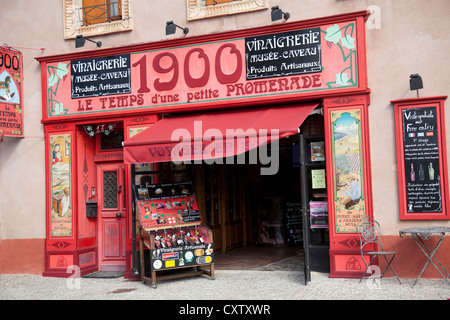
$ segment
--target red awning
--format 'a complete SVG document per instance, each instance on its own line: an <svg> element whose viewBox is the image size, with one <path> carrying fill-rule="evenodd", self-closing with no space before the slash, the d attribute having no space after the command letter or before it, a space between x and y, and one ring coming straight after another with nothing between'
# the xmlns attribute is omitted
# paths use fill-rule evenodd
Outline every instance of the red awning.
<svg viewBox="0 0 450 320"><path fill-rule="evenodd" d="M175 161L204 160L238 155L281 138L298 133L298 129L306 118L318 105L318 103L301 105L239 110L234 110L175 116L162 119L144 131L124 142L124 163L145 163Z"/></svg>

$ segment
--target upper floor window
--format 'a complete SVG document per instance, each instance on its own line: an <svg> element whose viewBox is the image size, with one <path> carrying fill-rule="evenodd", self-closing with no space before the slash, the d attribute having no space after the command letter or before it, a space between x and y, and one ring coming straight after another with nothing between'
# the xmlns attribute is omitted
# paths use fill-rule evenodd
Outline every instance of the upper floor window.
<svg viewBox="0 0 450 320"><path fill-rule="evenodd" d="M87 37L117 32L132 30L133 26L133 21L130 13L131 9L130 0L64 0L64 26L65 24L64 35L65 39L72 39L81 34Z"/></svg>
<svg viewBox="0 0 450 320"><path fill-rule="evenodd" d="M122 19L121 12L121 0L82 0L83 7L77 9L77 18L84 26L107 22L116 21Z"/></svg>
<svg viewBox="0 0 450 320"><path fill-rule="evenodd" d="M269 5L267 0L187 0L187 20L195 20L226 15L241 13L259 10L268 9Z"/></svg>

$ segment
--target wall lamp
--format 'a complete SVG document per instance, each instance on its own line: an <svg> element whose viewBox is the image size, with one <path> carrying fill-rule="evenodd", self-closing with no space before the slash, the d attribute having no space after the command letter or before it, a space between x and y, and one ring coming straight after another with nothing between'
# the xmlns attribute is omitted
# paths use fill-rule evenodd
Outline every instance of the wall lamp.
<svg viewBox="0 0 450 320"><path fill-rule="evenodd" d="M102 42L100 41L94 41L90 39L86 38L82 35L77 35L76 38L75 46L76 48L83 47L85 45L85 41L87 40L91 42L96 43L97 47L101 47L102 46Z"/></svg>
<svg viewBox="0 0 450 320"><path fill-rule="evenodd" d="M421 76L418 74L411 74L410 77L410 91L417 90L417 97L419 97L419 89L423 89L423 82Z"/></svg>
<svg viewBox="0 0 450 320"><path fill-rule="evenodd" d="M279 10L279 6L273 6L271 9L271 18L272 22L284 18L285 20L283 21L287 21L290 17L290 14L286 12L283 12L280 8Z"/></svg>
<svg viewBox="0 0 450 320"><path fill-rule="evenodd" d="M173 23L175 22L172 21L167 21L166 24L166 35L174 34L176 30L177 27L183 30L184 36L189 32L189 29L187 28L183 28Z"/></svg>

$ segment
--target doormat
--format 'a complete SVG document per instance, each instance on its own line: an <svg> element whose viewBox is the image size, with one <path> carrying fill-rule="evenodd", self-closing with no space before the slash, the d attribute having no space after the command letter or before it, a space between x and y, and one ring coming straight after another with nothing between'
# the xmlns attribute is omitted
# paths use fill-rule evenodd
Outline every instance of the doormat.
<svg viewBox="0 0 450 320"><path fill-rule="evenodd" d="M99 271L83 276L83 278L116 278L124 276L124 272L122 271Z"/></svg>

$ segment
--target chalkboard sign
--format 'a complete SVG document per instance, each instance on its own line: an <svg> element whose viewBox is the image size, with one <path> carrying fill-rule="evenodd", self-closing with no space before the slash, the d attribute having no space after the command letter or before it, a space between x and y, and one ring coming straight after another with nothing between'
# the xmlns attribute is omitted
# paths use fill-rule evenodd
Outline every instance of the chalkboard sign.
<svg viewBox="0 0 450 320"><path fill-rule="evenodd" d="M77 98L120 94L131 93L130 70L130 55L127 54L113 56L92 58L92 59L75 60L71 61L71 83L72 99Z"/></svg>
<svg viewBox="0 0 450 320"><path fill-rule="evenodd" d="M320 72L322 71L321 54L321 42L320 27L289 32L246 38L245 40L247 80L263 78L286 76L301 74Z"/></svg>
<svg viewBox="0 0 450 320"><path fill-rule="evenodd" d="M293 244L301 243L303 239L302 234L302 221L301 202L293 200L289 202L289 200L285 202L285 233L286 243Z"/></svg>
<svg viewBox="0 0 450 320"><path fill-rule="evenodd" d="M403 131L404 163L406 183L406 192L407 212L442 212L441 183L439 164L439 149L437 125L437 112L436 107L422 107L422 108L402 109L403 125Z"/></svg>
<svg viewBox="0 0 450 320"><path fill-rule="evenodd" d="M449 197L448 193L447 158L445 131L444 101L448 97L433 97L429 98L416 98L391 101L394 105L396 130L398 180L400 220L437 220L450 219L448 209Z"/></svg>

